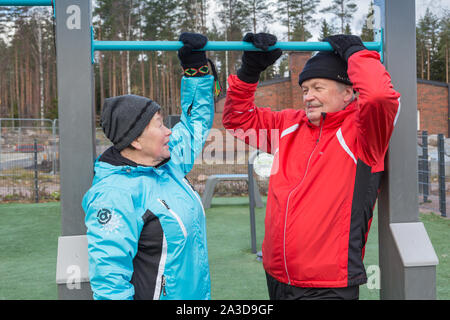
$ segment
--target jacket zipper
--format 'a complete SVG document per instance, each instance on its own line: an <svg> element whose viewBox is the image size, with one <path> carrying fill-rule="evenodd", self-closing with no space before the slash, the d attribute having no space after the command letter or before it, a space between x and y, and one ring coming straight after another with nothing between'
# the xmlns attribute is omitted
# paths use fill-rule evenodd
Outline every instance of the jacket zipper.
<svg viewBox="0 0 450 320"><path fill-rule="evenodd" d="M161 291L164 297L165 296L167 295L166 290L166 279L163 273L161 281Z"/></svg>
<svg viewBox="0 0 450 320"><path fill-rule="evenodd" d="M174 216L181 228L183 233L184 237L187 238L187 232L185 227L180 217L171 209L165 201L165 200L158 199L159 202L164 205L169 212Z"/></svg>
<svg viewBox="0 0 450 320"><path fill-rule="evenodd" d="M205 211L203 205L203 204L200 198L196 192L194 188L186 178L183 178L184 183L191 189L192 189L192 191L195 197L196 197L200 204L202 209L203 214L205 217Z"/></svg>
<svg viewBox="0 0 450 320"><path fill-rule="evenodd" d="M284 257L285 271L288 279L288 283L290 286L291 282L287 266L286 249L286 236L287 218L289 205L289 201L292 194L302 183L304 180L307 174L309 167L310 161L316 149L321 137L323 125L323 123L325 119L325 114L323 114L323 120L321 121L319 135L317 141L316 139L316 144L309 157L303 178L301 180L294 189L290 192L288 196L285 214L285 219L283 237L283 253Z"/></svg>

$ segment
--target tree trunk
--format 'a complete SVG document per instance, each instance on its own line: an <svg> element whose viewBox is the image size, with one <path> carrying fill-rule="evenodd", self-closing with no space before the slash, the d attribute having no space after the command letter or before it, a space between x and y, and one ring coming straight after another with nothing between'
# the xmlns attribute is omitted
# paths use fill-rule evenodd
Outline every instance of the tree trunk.
<svg viewBox="0 0 450 320"><path fill-rule="evenodd" d="M116 56L113 52L112 57L112 92L112 96L117 96L117 89L116 72L116 67L115 58Z"/></svg>
<svg viewBox="0 0 450 320"><path fill-rule="evenodd" d="M449 53L448 44L446 41L446 83L449 83Z"/></svg>
<svg viewBox="0 0 450 320"><path fill-rule="evenodd" d="M15 116L14 117L15 110L17 103L14 98L15 96L15 91L16 89L13 84L11 87L10 85L10 114L9 112L10 116L8 117L14 118ZM15 77L17 77L16 75Z"/></svg>
<svg viewBox="0 0 450 320"><path fill-rule="evenodd" d="M47 110L49 109L51 99L50 98L50 58L49 60L47 56L46 70L45 74L44 87L44 107L48 109Z"/></svg>
<svg viewBox="0 0 450 320"><path fill-rule="evenodd" d="M20 97L19 78L20 74L19 73L19 66L18 53L17 51L18 49L16 45L15 52L15 93L15 99L18 109L20 106Z"/></svg>
<svg viewBox="0 0 450 320"><path fill-rule="evenodd" d="M127 93L127 89L126 68L126 61L125 54L123 51L119 54L121 54L121 82L122 90L120 91L121 93L121 95L123 95Z"/></svg>
<svg viewBox="0 0 450 320"><path fill-rule="evenodd" d="M162 98L161 89L162 85L161 83L158 65L158 57L156 57L155 62L155 75L154 92L154 96L155 98L159 104L162 104Z"/></svg>
<svg viewBox="0 0 450 320"><path fill-rule="evenodd" d="M154 100L154 90L153 71L153 54L151 51L148 56L149 56L149 98L153 100Z"/></svg>
<svg viewBox="0 0 450 320"><path fill-rule="evenodd" d="M145 78L145 65L143 57L144 53L142 51L141 56L140 66L141 68L141 87L142 93L141 91L142 96L146 96Z"/></svg>
<svg viewBox="0 0 450 320"><path fill-rule="evenodd" d="M166 111L167 109L167 100L166 87L166 83L167 73L166 66L163 66L164 69L161 75L162 76L163 90L163 97L162 99L164 107L166 107Z"/></svg>
<svg viewBox="0 0 450 320"><path fill-rule="evenodd" d="M422 49L421 52L421 79L424 79L424 53Z"/></svg>
<svg viewBox="0 0 450 320"><path fill-rule="evenodd" d="M25 99L26 100L24 112L24 116L28 117L30 113L31 106L32 102L31 97L32 99L32 94L31 79L32 79L30 67L30 51L29 49L26 55L25 70L25 88L26 92Z"/></svg>
<svg viewBox="0 0 450 320"><path fill-rule="evenodd" d="M20 70L20 88L19 92L20 96L20 104L18 110L18 117L20 118L24 116L25 102L25 70L24 65L22 65L19 70Z"/></svg>
<svg viewBox="0 0 450 320"><path fill-rule="evenodd" d="M99 77L100 97L100 112L102 109L105 97L104 86L103 71L104 73L103 62L103 53L101 52L100 51L98 55L99 63ZM98 35L100 41L102 39L101 34L101 27L99 27L99 30Z"/></svg>
<svg viewBox="0 0 450 320"><path fill-rule="evenodd" d="M131 87L130 70L130 51L127 50L126 53L126 92L127 94L131 94Z"/></svg>
<svg viewBox="0 0 450 320"><path fill-rule="evenodd" d="M42 48L42 28L40 22L38 22L37 25L37 35L38 53L39 75L39 92L38 96L39 100L39 117L42 119L44 118L44 73L43 69ZM45 127L43 121L41 121L41 127Z"/></svg>
<svg viewBox="0 0 450 320"><path fill-rule="evenodd" d="M33 82L39 84L36 86L32 85L33 97L32 101L33 107L33 117L42 119L45 117L41 116L41 97L43 97L43 95L41 95L41 91L43 90L43 86L40 85L41 83L41 71L40 73L41 66L39 63L39 58L35 57L34 79ZM42 120L40 126L44 126L44 124ZM43 75L42 77L42 83L43 81Z"/></svg>
<svg viewBox="0 0 450 320"><path fill-rule="evenodd" d="M169 74L168 81L168 89L169 95L168 93L169 100L168 102L170 106L170 114L174 114L175 106L175 99L173 70L173 65L171 56L168 55L169 63L169 69L168 76Z"/></svg>

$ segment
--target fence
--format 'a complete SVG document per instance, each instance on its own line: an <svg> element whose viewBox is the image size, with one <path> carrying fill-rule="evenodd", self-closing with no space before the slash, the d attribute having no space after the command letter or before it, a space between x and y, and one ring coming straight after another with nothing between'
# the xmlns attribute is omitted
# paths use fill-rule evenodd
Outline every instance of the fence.
<svg viewBox="0 0 450 320"><path fill-rule="evenodd" d="M22 119L0 118L0 130L1 134L0 143L0 199L3 201L38 201L44 199L59 199L58 148L58 142L57 121L46 119Z"/></svg>
<svg viewBox="0 0 450 320"><path fill-rule="evenodd" d="M439 211L443 217L446 217L447 205L446 197L448 188L446 186L450 170L450 157L445 153L450 151L446 144L450 144L449 139L445 139L443 134L433 135L428 135L428 131L422 131L418 133L418 176L419 198L420 206L424 209L432 209L432 211Z"/></svg>
<svg viewBox="0 0 450 320"><path fill-rule="evenodd" d="M0 118L0 201L19 201L30 202L50 200L59 200L59 145L58 120L40 119L20 119ZM231 153L232 162L211 159L211 154L205 151L206 156L201 156L202 161L196 161L193 169L187 177L198 192L203 193L207 177L212 174L239 173L247 173L247 162L249 154L248 149L241 152L234 150ZM223 196L247 194L247 181L231 181L220 183L216 188L215 195ZM101 128L96 128L96 151L97 157L112 145L105 136ZM256 176L262 194L267 194L268 180ZM171 127L178 121L167 116L167 125ZM230 154L226 154L226 159L230 158ZM219 153L224 150L215 150ZM34 144L36 140L36 148Z"/></svg>
<svg viewBox="0 0 450 320"><path fill-rule="evenodd" d="M30 202L50 200L59 200L59 146L58 121L46 119L18 119L0 118L0 201L25 201ZM420 208L431 211L440 212L442 216L446 216L447 209L446 192L446 174L450 175L450 159L445 152L450 150L450 146L446 147L447 141L442 135L429 135L424 131L418 133L418 183ZM187 177L198 192L203 193L206 181L209 175L216 174L247 173L248 158L251 151L247 147L241 151L234 147L228 150L217 148L213 151L210 146L214 139L210 137L204 149L200 160L195 162L194 168ZM240 195L247 195L247 181L230 181L221 183L216 188L215 195L221 196ZM111 144L99 127L96 131L96 150L97 156L106 150ZM269 180L255 175L261 195L267 194ZM221 138L225 140L231 139L224 130ZM213 160L216 151L222 154L217 161ZM172 126L177 121L170 121L167 125Z"/></svg>

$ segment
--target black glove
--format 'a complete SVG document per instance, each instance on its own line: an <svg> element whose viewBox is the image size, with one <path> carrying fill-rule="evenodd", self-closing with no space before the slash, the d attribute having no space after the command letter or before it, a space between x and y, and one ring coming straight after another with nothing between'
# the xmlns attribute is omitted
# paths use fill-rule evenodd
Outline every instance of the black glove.
<svg viewBox="0 0 450 320"><path fill-rule="evenodd" d="M201 34L195 33L189 33L185 32L180 35L179 40L183 42L184 46L178 50L178 57L181 63L185 76L203 76L209 73L208 63L205 51L193 51L193 49L200 49L204 47L208 41L207 37Z"/></svg>
<svg viewBox="0 0 450 320"><path fill-rule="evenodd" d="M336 35L327 37L322 40L330 43L330 44L340 57L346 61L348 61L348 58L354 53L362 50L367 49L363 44L361 40L358 36L350 35L344 35Z"/></svg>
<svg viewBox="0 0 450 320"><path fill-rule="evenodd" d="M264 33L252 34L254 33L248 33L244 36L243 41L252 43L256 47L264 50L263 52L257 51L244 51L241 68L237 72L238 79L248 83L256 83L259 79L260 73L275 62L282 54L281 49L276 49L268 52L268 47L275 45L277 40L276 36L270 34Z"/></svg>

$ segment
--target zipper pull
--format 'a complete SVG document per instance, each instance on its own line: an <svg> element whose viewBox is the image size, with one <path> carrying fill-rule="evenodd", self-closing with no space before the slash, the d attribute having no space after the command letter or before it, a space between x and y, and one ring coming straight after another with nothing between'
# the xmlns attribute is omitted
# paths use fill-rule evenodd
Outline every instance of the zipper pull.
<svg viewBox="0 0 450 320"><path fill-rule="evenodd" d="M319 135L316 141L316 146L319 142L321 137L323 125L326 117L327 113L323 112L321 114L322 118L320 122L320 126Z"/></svg>
<svg viewBox="0 0 450 320"><path fill-rule="evenodd" d="M166 283L166 279L164 275L162 275L162 284L163 296L166 296L167 292L166 294L166 287L165 289Z"/></svg>
<svg viewBox="0 0 450 320"><path fill-rule="evenodd" d="M191 104L188 109L187 111L187 115L190 116L191 116L191 112L193 105L194 104Z"/></svg>
<svg viewBox="0 0 450 320"><path fill-rule="evenodd" d="M161 201L165 207L169 210L170 210L169 206L168 205L165 201L166 200L161 199Z"/></svg>

